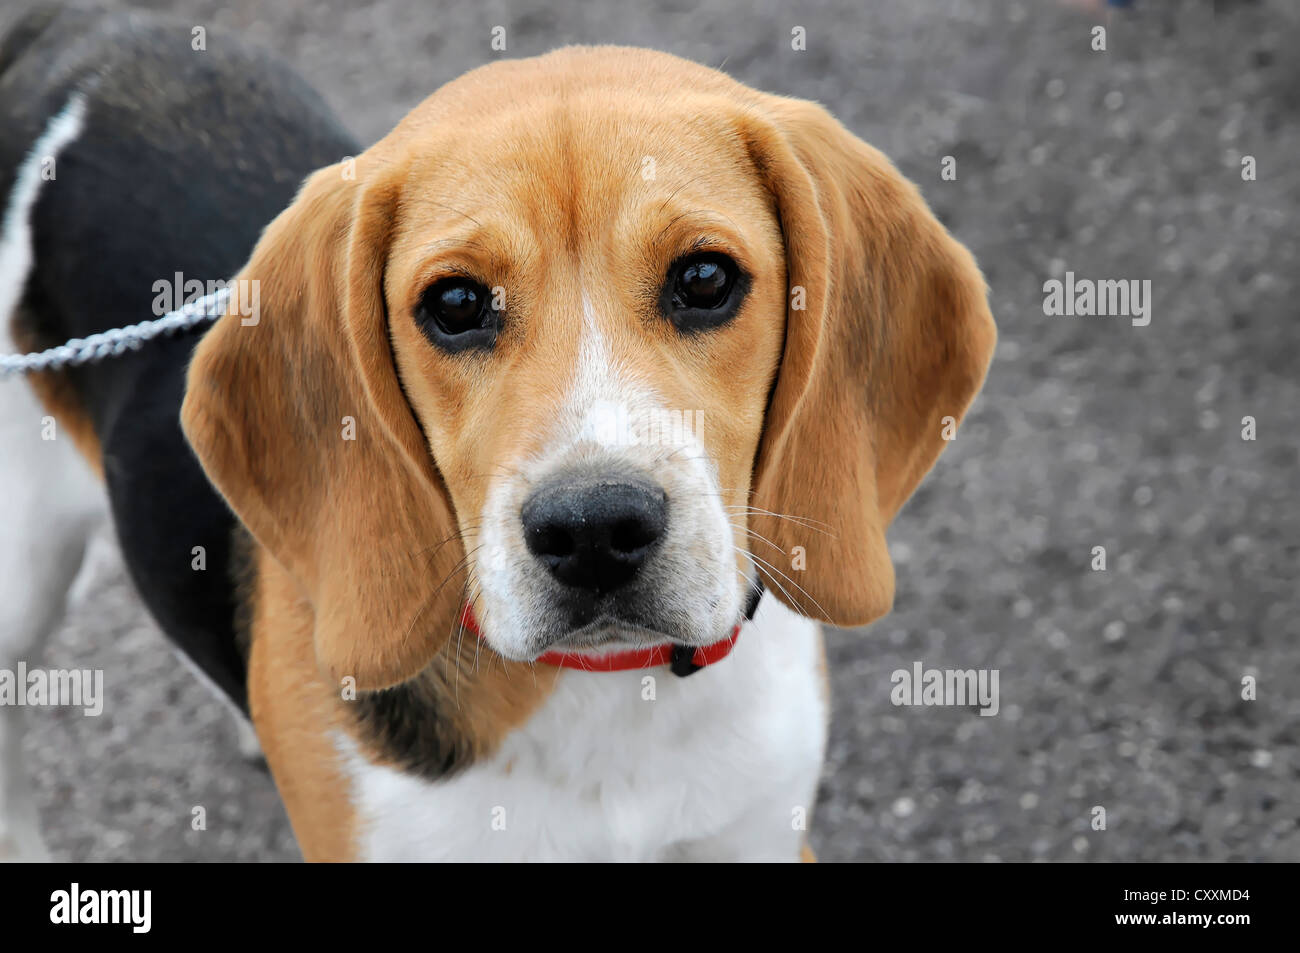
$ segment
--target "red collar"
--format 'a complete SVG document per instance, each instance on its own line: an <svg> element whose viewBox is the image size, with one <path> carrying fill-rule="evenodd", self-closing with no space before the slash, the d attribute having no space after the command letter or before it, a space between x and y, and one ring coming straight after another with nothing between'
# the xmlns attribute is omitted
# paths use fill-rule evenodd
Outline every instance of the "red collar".
<svg viewBox="0 0 1300 953"><path fill-rule="evenodd" d="M590 655L560 651L550 651L539 656L537 660L550 665L593 672L605 672L653 668L671 664L676 675L685 675L721 660L730 653L740 633L742 625L737 623L730 636L708 646L698 647L687 657L687 647L666 643L643 649L633 649L601 655ZM472 604L467 602L462 613L461 624L479 638L483 638L473 611Z"/></svg>

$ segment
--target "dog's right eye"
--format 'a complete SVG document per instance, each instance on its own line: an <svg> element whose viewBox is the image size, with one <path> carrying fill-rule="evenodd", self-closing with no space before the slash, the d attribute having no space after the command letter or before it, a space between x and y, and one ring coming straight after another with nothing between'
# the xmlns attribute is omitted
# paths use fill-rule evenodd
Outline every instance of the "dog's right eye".
<svg viewBox="0 0 1300 953"><path fill-rule="evenodd" d="M427 338L441 349L453 353L475 348L488 349L494 344L500 326L500 315L492 306L489 290L479 282L463 277L451 277L436 282L425 291L416 309L415 318Z"/></svg>

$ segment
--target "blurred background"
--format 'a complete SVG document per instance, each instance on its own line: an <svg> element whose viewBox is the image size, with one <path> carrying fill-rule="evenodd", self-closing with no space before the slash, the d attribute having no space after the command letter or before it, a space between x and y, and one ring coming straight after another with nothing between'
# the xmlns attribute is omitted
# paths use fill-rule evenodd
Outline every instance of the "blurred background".
<svg viewBox="0 0 1300 953"><path fill-rule="evenodd" d="M498 56L531 56L571 42L650 45L717 67L758 88L817 100L898 164L983 267L1002 336L986 388L951 446L889 534L899 579L895 612L864 631L828 633L834 705L829 755L810 835L822 861L967 860L1300 860L1300 625L1295 614L1300 522L1295 503L1300 422L1300 307L1296 307L1300 189L1300 9L1292 0L1138 0L1127 9L1052 0L845 0L833 3L724 0L444 0L288 0L215 4L183 1L135 3L267 46L296 66L367 143L443 82ZM98 719L56 707L27 714L26 758L34 773L46 838L60 860L287 860L299 856L268 774L238 756L231 719L171 654L132 594L110 539L101 539L75 593L72 613L40 664L106 669L107 705ZM972 709L893 707L889 674L920 660L929 668L998 668L1002 711L990 719ZM1069 270L1081 277L1151 280L1152 322L1044 316L1042 283ZM190 808L206 806L208 830L190 831ZM490 30L507 27L508 52L490 50ZM1093 546L1106 547L1107 572L1091 571ZM1091 830L1092 807L1106 807L1107 830ZM1241 699L1245 675L1258 678L1257 700ZM1106 51L1092 50L1096 24L1107 26ZM1241 439L1245 415L1257 419L1257 440ZM806 29L806 51L791 50L793 27ZM1244 156L1255 157L1256 179L1242 179ZM947 156L955 159L955 181L940 176Z"/></svg>

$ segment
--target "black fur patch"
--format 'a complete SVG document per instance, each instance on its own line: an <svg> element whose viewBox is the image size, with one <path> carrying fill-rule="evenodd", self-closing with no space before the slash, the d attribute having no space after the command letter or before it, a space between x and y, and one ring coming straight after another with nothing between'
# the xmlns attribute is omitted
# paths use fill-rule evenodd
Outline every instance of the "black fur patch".
<svg viewBox="0 0 1300 953"><path fill-rule="evenodd" d="M413 680L382 691L363 693L354 703L359 725L377 750L403 770L429 780L443 779L469 766L478 754L471 739L460 733L443 709L451 703L447 691L426 673Z"/></svg>
<svg viewBox="0 0 1300 953"><path fill-rule="evenodd" d="M189 23L137 12L107 12L47 7L18 22L0 44L0 194L8 197L28 150L77 92L86 99L83 128L57 157L57 178L43 182L31 215L34 262L20 301L23 338L47 345L156 317L156 281L173 283L175 274L204 282L232 278L246 261L263 227L291 202L301 181L315 169L359 152L358 145L316 93L274 56L221 36L200 56L189 50ZM187 364L201 331L151 341L135 353L66 371L66 379L89 416L101 446L105 482L126 567L145 604L166 635L246 712L246 653L237 635L248 624L234 579L243 574L236 519L207 480L179 427Z"/></svg>

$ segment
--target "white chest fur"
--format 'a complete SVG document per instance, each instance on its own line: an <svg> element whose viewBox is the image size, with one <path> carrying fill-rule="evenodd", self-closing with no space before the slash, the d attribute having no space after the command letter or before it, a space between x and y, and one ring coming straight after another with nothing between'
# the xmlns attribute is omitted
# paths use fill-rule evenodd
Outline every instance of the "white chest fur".
<svg viewBox="0 0 1300 953"><path fill-rule="evenodd" d="M816 625L791 613L769 594L727 659L684 679L663 669L609 673L564 672L553 694L525 725L507 737L497 755L444 782L430 782L367 762L348 738L339 735L358 816L359 857L370 860L798 860L824 751L828 714L819 672L820 634Z"/></svg>

